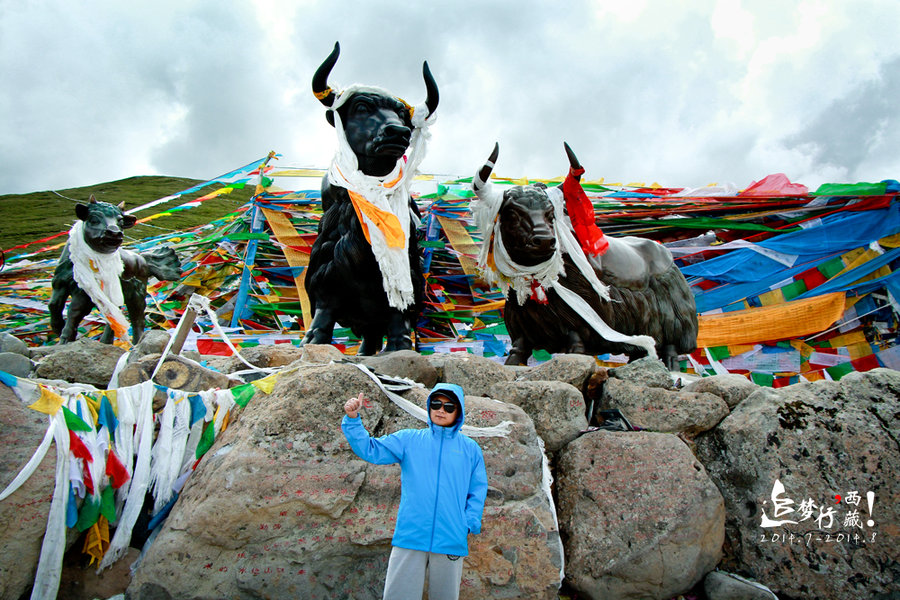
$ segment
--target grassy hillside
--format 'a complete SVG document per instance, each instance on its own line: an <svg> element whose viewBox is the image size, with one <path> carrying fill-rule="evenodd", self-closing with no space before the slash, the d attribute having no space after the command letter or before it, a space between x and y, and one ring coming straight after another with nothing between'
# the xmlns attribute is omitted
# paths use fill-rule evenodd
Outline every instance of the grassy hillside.
<svg viewBox="0 0 900 600"><path fill-rule="evenodd" d="M15 246L37 240L69 229L75 218L75 203L87 202L92 193L97 200L118 204L124 201L126 209L136 207L191 187L202 181L192 179L157 176L138 176L115 181L77 188L21 194L0 195L0 246L8 258L19 253L35 251L45 244L40 244L24 249L8 250ZM249 185L247 189L235 191L203 202L201 206L156 219L144 225L140 224L126 232L126 239L140 239L160 234L167 230L182 230L206 223L233 211L248 201L254 189ZM223 186L214 184L199 191L137 213L138 219L170 209L214 191ZM48 243L60 243L66 241L63 237Z"/></svg>

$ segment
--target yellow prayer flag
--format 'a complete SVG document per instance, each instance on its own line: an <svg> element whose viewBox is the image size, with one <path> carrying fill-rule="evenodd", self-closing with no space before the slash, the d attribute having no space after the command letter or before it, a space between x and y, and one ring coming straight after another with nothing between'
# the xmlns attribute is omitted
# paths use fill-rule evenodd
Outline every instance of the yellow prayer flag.
<svg viewBox="0 0 900 600"><path fill-rule="evenodd" d="M60 409L64 401L62 397L44 386L39 384L41 395L35 402L27 407L49 415L55 415Z"/></svg>
<svg viewBox="0 0 900 600"><path fill-rule="evenodd" d="M274 373L269 375L264 378L250 382L253 386L267 394L271 393L277 380L278 373Z"/></svg>
<svg viewBox="0 0 900 600"><path fill-rule="evenodd" d="M95 561L100 562L108 549L110 541L109 534L109 528L107 519L101 515L96 523L89 528L84 542L83 552L91 556L90 567Z"/></svg>

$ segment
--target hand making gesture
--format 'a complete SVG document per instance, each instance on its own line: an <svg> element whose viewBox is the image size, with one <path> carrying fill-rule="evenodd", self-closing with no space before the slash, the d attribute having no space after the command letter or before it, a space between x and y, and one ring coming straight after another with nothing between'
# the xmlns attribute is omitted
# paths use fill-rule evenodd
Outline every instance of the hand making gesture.
<svg viewBox="0 0 900 600"><path fill-rule="evenodd" d="M348 417L355 419L358 415L358 411L362 408L371 406L369 399L364 396L361 391L358 396L347 400L344 405L344 410Z"/></svg>

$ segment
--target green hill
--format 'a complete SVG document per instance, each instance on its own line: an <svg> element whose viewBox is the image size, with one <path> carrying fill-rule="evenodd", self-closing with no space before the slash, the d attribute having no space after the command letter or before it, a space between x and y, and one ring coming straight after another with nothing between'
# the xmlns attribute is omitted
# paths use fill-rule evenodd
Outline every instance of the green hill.
<svg viewBox="0 0 900 600"><path fill-rule="evenodd" d="M21 244L25 244L69 229L75 217L74 209L76 202L87 202L92 194L97 200L118 204L124 201L126 208L136 207L173 194L202 182L202 180L161 176L138 176L115 181L75 188L20 194L0 195L0 247L8 258L17 254L35 251L46 244L37 244L25 249L11 249ZM252 195L252 186L219 196L203 202L199 207L154 219L146 224L139 224L126 232L126 240L142 239L173 230L184 230L213 220L229 213L246 203ZM207 194L224 186L213 184L197 192L185 195L137 213L139 219L168 210ZM63 243L66 239L62 237L47 244Z"/></svg>

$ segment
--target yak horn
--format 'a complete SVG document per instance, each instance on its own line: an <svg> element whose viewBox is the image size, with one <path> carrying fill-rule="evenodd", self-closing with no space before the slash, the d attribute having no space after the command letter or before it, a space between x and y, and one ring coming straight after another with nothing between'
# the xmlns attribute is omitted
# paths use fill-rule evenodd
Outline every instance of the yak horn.
<svg viewBox="0 0 900 600"><path fill-rule="evenodd" d="M428 110L428 115L434 114L439 102L439 91L436 83L429 68L427 61L423 62L423 76L425 83L427 94L425 103Z"/></svg>
<svg viewBox="0 0 900 600"><path fill-rule="evenodd" d="M496 143L490 156L473 181L473 187L476 192L480 191L488 180L492 172L499 154L499 144Z"/></svg>
<svg viewBox="0 0 900 600"><path fill-rule="evenodd" d="M576 171L582 168L576 156L569 145L564 141L564 145L571 169ZM580 181L582 175L575 175L574 177L576 181Z"/></svg>
<svg viewBox="0 0 900 600"><path fill-rule="evenodd" d="M327 80L330 73L336 63L340 53L340 49L339 42L336 42L331 53L319 67L314 74L312 81L312 89L314 94L324 106L330 107L334 104L335 96L332 90L328 86Z"/></svg>

